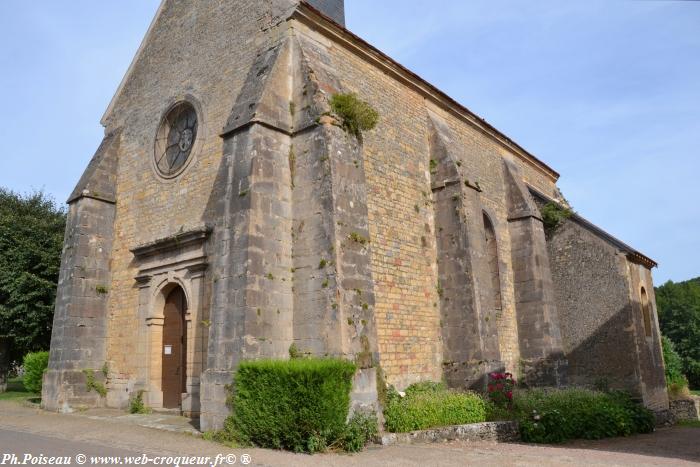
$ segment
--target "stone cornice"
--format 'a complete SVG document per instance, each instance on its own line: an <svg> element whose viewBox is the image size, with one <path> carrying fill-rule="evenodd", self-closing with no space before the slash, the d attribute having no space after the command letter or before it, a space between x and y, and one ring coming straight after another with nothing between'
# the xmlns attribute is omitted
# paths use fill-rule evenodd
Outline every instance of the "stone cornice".
<svg viewBox="0 0 700 467"><path fill-rule="evenodd" d="M182 232L146 243L130 249L131 253L138 258L142 258L159 254L178 249L195 244L202 244L208 237L211 232L211 227L207 226L202 226L188 231Z"/></svg>
<svg viewBox="0 0 700 467"><path fill-rule="evenodd" d="M373 46L324 15L306 3L300 3L289 19L299 21L319 33L340 44L364 60L380 69L400 82L414 90L437 106L449 112L461 120L487 135L503 147L517 155L520 159L539 172L548 177L551 181L556 182L560 174L530 153L487 122L422 78L409 70Z"/></svg>

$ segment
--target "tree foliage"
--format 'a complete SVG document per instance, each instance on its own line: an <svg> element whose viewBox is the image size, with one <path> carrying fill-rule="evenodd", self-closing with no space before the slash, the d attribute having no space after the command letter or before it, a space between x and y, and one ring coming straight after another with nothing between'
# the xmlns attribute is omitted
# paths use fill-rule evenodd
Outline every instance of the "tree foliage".
<svg viewBox="0 0 700 467"><path fill-rule="evenodd" d="M666 382L670 396L674 398L685 397L688 393L688 381L684 372L683 361L676 351L673 343L667 336L662 336L662 346L665 369Z"/></svg>
<svg viewBox="0 0 700 467"><path fill-rule="evenodd" d="M656 298L660 325L662 333L672 341L676 352L680 355L683 363L683 370L693 388L700 388L700 277L688 281L676 283L670 281L656 289Z"/></svg>
<svg viewBox="0 0 700 467"><path fill-rule="evenodd" d="M25 196L0 187L0 338L9 339L10 343L9 359L18 363L26 352L49 349L52 321L66 218L65 210L57 206L54 200L42 192L34 192Z"/></svg>

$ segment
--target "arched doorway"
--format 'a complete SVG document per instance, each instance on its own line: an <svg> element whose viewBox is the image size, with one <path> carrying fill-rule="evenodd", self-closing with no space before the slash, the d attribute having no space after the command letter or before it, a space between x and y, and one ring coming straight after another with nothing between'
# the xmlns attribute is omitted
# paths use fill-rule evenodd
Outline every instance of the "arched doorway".
<svg viewBox="0 0 700 467"><path fill-rule="evenodd" d="M181 408L182 400L182 394L186 392L186 363L187 345L185 315L187 308L185 293L181 287L177 286L167 295L164 307L162 358L162 376L163 408Z"/></svg>

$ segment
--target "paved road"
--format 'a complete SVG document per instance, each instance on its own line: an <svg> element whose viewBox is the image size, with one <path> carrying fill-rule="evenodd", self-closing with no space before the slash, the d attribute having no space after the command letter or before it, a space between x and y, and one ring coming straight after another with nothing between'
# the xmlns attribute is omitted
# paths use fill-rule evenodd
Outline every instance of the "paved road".
<svg viewBox="0 0 700 467"><path fill-rule="evenodd" d="M87 414L59 415L20 405L14 402L0 401L0 466L5 453L76 457L78 453L97 456L208 456L215 460L216 456L236 455L236 465L240 465L241 454L251 455L252 465L289 466L420 466L461 466L468 465L489 466L583 466L588 467L602 465L657 466L700 466L700 428L674 428L660 430L653 434L591 442L579 442L562 446L540 446L520 444L478 443L456 442L436 445L373 447L357 455L330 454L311 456L257 449L234 450L185 434L168 432L129 424L123 421L110 421Z"/></svg>
<svg viewBox="0 0 700 467"><path fill-rule="evenodd" d="M109 446L81 441L74 441L34 434L25 432L0 429L0 465L6 465L15 463L31 465L32 461L50 456L70 458L72 462L77 454L83 454L88 458L92 456L104 456L129 457L141 456L140 452L116 449ZM11 459L7 458L13 454L17 457ZM29 454L33 458L28 458ZM0 416L0 425L2 419Z"/></svg>

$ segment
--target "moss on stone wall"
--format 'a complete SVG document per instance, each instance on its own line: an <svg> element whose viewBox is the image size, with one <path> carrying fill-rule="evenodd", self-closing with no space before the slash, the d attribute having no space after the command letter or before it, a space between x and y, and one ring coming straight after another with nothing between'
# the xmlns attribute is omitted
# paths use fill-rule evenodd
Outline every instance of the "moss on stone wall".
<svg viewBox="0 0 700 467"><path fill-rule="evenodd" d="M332 111L342 120L342 126L345 130L359 138L363 131L368 131L374 128L378 122L379 118L379 113L366 102L361 100L352 92L347 94L336 94L331 97L330 104Z"/></svg>

